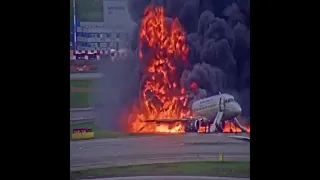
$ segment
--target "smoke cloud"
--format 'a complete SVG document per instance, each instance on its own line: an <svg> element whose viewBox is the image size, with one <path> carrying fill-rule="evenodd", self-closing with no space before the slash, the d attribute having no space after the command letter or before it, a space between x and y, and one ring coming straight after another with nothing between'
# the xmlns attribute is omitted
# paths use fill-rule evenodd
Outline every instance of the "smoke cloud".
<svg viewBox="0 0 320 180"><path fill-rule="evenodd" d="M250 110L250 21L250 0L232 0L220 1L216 0L212 1L202 0L163 0L147 1L139 0L144 8L150 3L161 5L165 8L165 14L169 17L178 17L185 30L188 35L187 40L189 48L188 60L192 67L183 72L181 76L181 85L186 86L190 85L192 80L196 81L202 89L198 92L202 92L208 96L213 95L219 91L224 92L229 92L234 95L241 104L243 111L243 115L249 116ZM128 5L132 7L130 14L133 17L143 13L143 8L134 8L130 0ZM138 36L135 34L132 43L134 46L133 50L136 49L138 42ZM137 25L135 33L138 31L139 25Z"/></svg>
<svg viewBox="0 0 320 180"><path fill-rule="evenodd" d="M186 89L191 102L197 99L202 98L224 92L234 95L241 105L243 110L243 115L248 117L250 113L250 9L250 0L227 0L223 1L215 0L211 1L203 0L128 0L128 10L132 19L136 24L132 32L131 43L131 50L133 54L125 60L103 65L101 69L105 76L101 83L103 91L98 97L101 107L98 114L102 114L101 123L105 123L105 119L114 119L103 127L115 127L114 121L124 108L136 101L139 96L139 87L142 80L149 77L143 77L140 70L143 65L144 60L138 60L138 37L141 20L143 16L145 8L150 4L160 5L164 7L168 22L172 17L177 17L185 30L187 34L187 41L189 48L188 58L189 64L189 68L180 68L180 86ZM194 81L198 86L196 92L191 88Z"/></svg>
<svg viewBox="0 0 320 180"><path fill-rule="evenodd" d="M139 71L138 67L139 61L136 61L137 57L134 57L134 54L129 54L127 59L112 62L108 57L102 57L102 60L100 60L99 71L103 73L104 77L100 79L97 84L99 91L93 99L92 103L95 110L95 114L96 122L101 128L108 129L119 130L123 130L124 126L124 122L127 117L125 116L118 116L124 114L129 114L122 111L129 108L125 108L131 106L134 100L133 97L138 97L139 89Z"/></svg>
<svg viewBox="0 0 320 180"><path fill-rule="evenodd" d="M189 70L184 70L182 74L180 82L182 86L183 87L188 90L192 89L191 88L191 84L194 83L199 84L207 96L218 94L219 92L223 92L224 87L225 89L226 81L226 76L224 72L220 69L212 66L206 63L198 63L193 66L191 71Z"/></svg>

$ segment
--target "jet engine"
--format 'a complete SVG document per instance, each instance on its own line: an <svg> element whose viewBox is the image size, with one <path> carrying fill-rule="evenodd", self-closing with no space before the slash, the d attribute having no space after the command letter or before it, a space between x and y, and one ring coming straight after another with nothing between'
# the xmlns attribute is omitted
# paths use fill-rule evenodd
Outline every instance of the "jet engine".
<svg viewBox="0 0 320 180"><path fill-rule="evenodd" d="M185 132L198 132L198 131L200 127L200 121L197 119L191 119L193 120L188 120L186 123L185 128Z"/></svg>

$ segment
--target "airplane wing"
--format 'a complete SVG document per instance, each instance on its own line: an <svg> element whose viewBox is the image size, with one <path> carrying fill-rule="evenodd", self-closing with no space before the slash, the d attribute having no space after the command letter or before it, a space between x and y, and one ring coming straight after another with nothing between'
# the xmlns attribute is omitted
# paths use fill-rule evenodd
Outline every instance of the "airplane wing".
<svg viewBox="0 0 320 180"><path fill-rule="evenodd" d="M160 122L167 123L172 123L185 121L192 120L189 118L179 118L175 119L151 119L143 121L145 122L149 122L162 123Z"/></svg>
<svg viewBox="0 0 320 180"><path fill-rule="evenodd" d="M229 136L229 138L240 140L248 142L250 142L250 137L240 136Z"/></svg>

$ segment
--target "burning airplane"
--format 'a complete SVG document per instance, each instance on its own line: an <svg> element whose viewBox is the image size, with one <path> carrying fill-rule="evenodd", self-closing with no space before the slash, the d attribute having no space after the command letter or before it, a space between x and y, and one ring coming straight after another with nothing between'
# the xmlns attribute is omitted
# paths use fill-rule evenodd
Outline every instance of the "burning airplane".
<svg viewBox="0 0 320 180"><path fill-rule="evenodd" d="M145 120L144 123L153 123L157 126L161 126L163 124L173 124L178 123L182 124L184 132L200 132L204 133L219 132L235 132L233 133L242 132L250 132L250 127L245 127L240 124L237 118L241 113L241 108L239 104L235 101L234 97L228 94L220 94L214 96L195 101L192 105L192 111L195 117L178 118L170 119L155 119ZM235 127L230 127L233 125Z"/></svg>
<svg viewBox="0 0 320 180"><path fill-rule="evenodd" d="M219 131L226 132L227 130L222 124L228 124L231 130L248 132L249 129L241 125L236 118L241 112L241 108L232 95L225 93L205 98L203 96L196 100L190 96L190 92L195 91L199 91L198 85L194 82L188 87L183 86L180 82L180 77L182 73L181 69L186 69L190 67L187 58L189 50L186 39L186 35L178 19L165 18L163 7L148 6L145 10L143 20L142 18L139 33L139 58L143 65L141 67L142 76L140 86L139 103L135 104L129 118L129 128L131 132L142 133L173 133L196 132L214 132ZM231 124L235 124L235 128L231 128Z"/></svg>

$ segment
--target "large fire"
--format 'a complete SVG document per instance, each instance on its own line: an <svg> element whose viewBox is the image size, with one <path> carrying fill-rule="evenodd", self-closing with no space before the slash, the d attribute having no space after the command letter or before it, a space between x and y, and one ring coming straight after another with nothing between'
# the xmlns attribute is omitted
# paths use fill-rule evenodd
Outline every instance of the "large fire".
<svg viewBox="0 0 320 180"><path fill-rule="evenodd" d="M187 99L185 90L179 86L179 79L177 69L177 64L187 65L187 57L188 49L185 34L177 18L173 19L171 22L165 18L163 7L156 7L150 6L146 8L141 24L139 34L139 57L145 66L142 69L144 78L140 85L140 108L133 110L129 118L132 132L141 132L146 133L150 132L169 133L180 133L184 132L183 124L178 122L173 124L164 123L162 124L146 123L143 121L150 119L173 119L191 116L191 112L187 107Z"/></svg>
<svg viewBox="0 0 320 180"><path fill-rule="evenodd" d="M223 128L223 132L226 133L240 133L243 131L240 128L235 125L236 124L232 122L227 120L226 122L225 120L225 124ZM205 133L207 131L206 127L200 127L198 131L198 133ZM245 128L247 129L247 133L250 133L250 125L249 125ZM212 127L212 124L211 125Z"/></svg>
<svg viewBox="0 0 320 180"><path fill-rule="evenodd" d="M171 123L165 122L167 120L193 116L187 105L187 101L186 90L180 87L180 79L177 70L177 65L188 65L187 57L188 49L186 41L186 36L177 18L171 21L165 17L163 7L158 7L148 6L145 10L143 20L142 18L139 34L139 58L144 66L142 68L143 77L140 86L139 103L135 104L129 117L130 131L137 133L184 133L185 129L184 124L180 122ZM233 131L234 132L241 132L241 130L227 122L223 132ZM199 86L194 82L190 86L191 91L196 92ZM146 123L145 120L155 120L157 119L163 121L163 123ZM200 127L199 132L204 132L204 127Z"/></svg>
<svg viewBox="0 0 320 180"><path fill-rule="evenodd" d="M225 124L223 131L225 133L240 133L243 131L233 123L229 121L226 121ZM250 133L250 125L249 125L246 127L248 133L249 131Z"/></svg>

